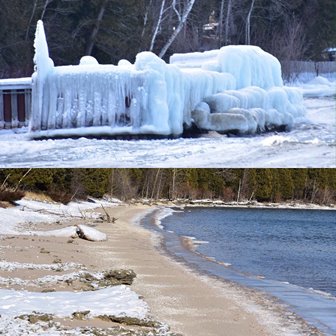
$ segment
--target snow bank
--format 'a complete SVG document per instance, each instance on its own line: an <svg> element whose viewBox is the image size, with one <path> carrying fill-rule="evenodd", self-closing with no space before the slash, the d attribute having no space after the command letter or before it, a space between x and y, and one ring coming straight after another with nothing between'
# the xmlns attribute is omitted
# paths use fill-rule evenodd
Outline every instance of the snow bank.
<svg viewBox="0 0 336 336"><path fill-rule="evenodd" d="M275 57L254 46L227 46L220 49L203 53L181 54L173 55L170 60L171 64L167 64L151 52L138 53L134 65L122 59L118 65L101 65L91 56L84 56L78 66L54 67L49 57L42 22L38 22L35 42L36 54L34 59L36 66L36 71L33 77L33 108L30 129L35 132L47 131L56 136L58 129L60 135L68 134L87 135L87 128L95 133L99 127L104 135L135 134L181 135L185 127L189 127L194 123L201 129L208 130L229 131L236 128L240 133L253 132L279 126L290 127L295 117L303 113L303 106L299 91L294 93L295 89L288 89L283 86L280 63ZM262 122L256 127L249 125L252 117L256 120L252 123L259 123L254 108L262 109L267 121L264 126ZM203 109L201 115L191 116L203 101L211 107L207 114ZM233 108L243 108L244 112L230 116L214 116L210 114L227 113ZM197 123L198 118L204 119L202 123Z"/></svg>
<svg viewBox="0 0 336 336"><path fill-rule="evenodd" d="M78 292L55 292L43 293L0 289L0 295L1 299L0 308L0 316L8 316L13 317L25 314L30 314L34 312L50 314L60 317L70 317L74 312L90 310L89 318L100 315L127 316L142 319L147 318L148 310L148 306L143 300L139 299L138 295L125 285L120 285L94 291Z"/></svg>
<svg viewBox="0 0 336 336"><path fill-rule="evenodd" d="M106 206L111 206L114 204L103 201L99 203L87 202L72 202L67 205L65 205L58 203L50 203L23 199L17 202L18 206L9 208L0 208L0 235L15 234L20 234L20 225L26 225L30 223L43 223L56 222L56 221L68 218L83 218L84 212L86 218L97 219L101 214L94 212L86 212L87 210L91 210L99 207L101 203ZM76 234L76 228L75 226L57 230L49 231L47 235L69 237ZM28 234L38 234L31 230ZM43 232L39 232L40 235L43 235ZM26 235L27 233L26 229L25 229Z"/></svg>
<svg viewBox="0 0 336 336"><path fill-rule="evenodd" d="M306 83L301 83L300 86L301 87L303 96L309 98L321 97L325 97L336 96L336 81L329 80L326 78L322 76L317 76L311 80Z"/></svg>

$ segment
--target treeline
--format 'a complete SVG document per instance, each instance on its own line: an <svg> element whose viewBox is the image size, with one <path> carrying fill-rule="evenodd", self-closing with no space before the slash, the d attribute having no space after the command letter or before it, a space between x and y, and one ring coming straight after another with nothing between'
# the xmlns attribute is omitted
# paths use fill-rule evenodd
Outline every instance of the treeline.
<svg viewBox="0 0 336 336"><path fill-rule="evenodd" d="M9 190L17 192L33 191L47 194L56 201L66 203L74 199L85 199L90 196L99 198L106 194L126 201L133 199L149 199L153 200L164 199L219 199L225 201L244 201L277 202L293 200L323 204L336 203L336 169L330 169L179 169L174 169L0 169L0 200L4 200L1 193Z"/></svg>
<svg viewBox="0 0 336 336"><path fill-rule="evenodd" d="M175 52L198 51L230 44L252 44L260 46L284 61L300 59L320 60L322 49L336 45L336 0L153 0L13 0L1 1L0 22L0 77L30 76L33 70L33 44L36 22L41 18L44 22L51 56L57 65L78 63L82 55L91 55L97 58L100 63L115 63L121 59L127 59L133 62L137 53L144 50L150 50L167 59L169 55ZM205 31L204 24L211 24Z"/></svg>

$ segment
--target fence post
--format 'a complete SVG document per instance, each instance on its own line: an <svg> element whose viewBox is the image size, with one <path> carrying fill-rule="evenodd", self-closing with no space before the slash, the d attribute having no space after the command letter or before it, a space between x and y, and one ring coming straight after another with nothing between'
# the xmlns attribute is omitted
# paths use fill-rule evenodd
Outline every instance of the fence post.
<svg viewBox="0 0 336 336"><path fill-rule="evenodd" d="M24 125L27 126L29 125L29 122L31 114L31 103L32 105L31 98L31 90L27 89L25 91L25 121Z"/></svg>
<svg viewBox="0 0 336 336"><path fill-rule="evenodd" d="M3 92L4 91L0 90L0 129L3 129L5 127L4 114L4 109L3 96Z"/></svg>
<svg viewBox="0 0 336 336"><path fill-rule="evenodd" d="M19 124L18 113L17 90L13 90L9 92L11 99L11 123L10 128L17 128Z"/></svg>

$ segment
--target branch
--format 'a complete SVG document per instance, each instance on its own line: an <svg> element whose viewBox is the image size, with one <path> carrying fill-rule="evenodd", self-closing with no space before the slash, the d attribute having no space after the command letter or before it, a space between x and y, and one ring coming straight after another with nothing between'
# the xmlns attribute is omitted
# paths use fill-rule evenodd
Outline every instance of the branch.
<svg viewBox="0 0 336 336"><path fill-rule="evenodd" d="M22 176L17 185L15 189L13 190L16 191L17 191L18 188L23 179L29 174L32 169L33 168L29 168L27 172Z"/></svg>

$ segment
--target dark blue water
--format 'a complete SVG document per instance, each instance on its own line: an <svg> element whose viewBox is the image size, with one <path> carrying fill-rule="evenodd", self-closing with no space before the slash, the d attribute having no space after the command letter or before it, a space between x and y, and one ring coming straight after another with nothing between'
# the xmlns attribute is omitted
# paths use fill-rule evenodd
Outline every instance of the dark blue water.
<svg viewBox="0 0 336 336"><path fill-rule="evenodd" d="M147 216L142 222L144 226L160 233L164 239L164 247L172 256L187 263L200 271L256 289L272 295L284 302L288 307L327 335L336 335L336 216L334 211L307 210L226 208L187 208L183 211L176 212L171 216L163 218L161 222L163 230L154 225L153 217L158 215ZM181 244L181 236L195 237L197 240L209 242L197 246L196 254L188 250ZM211 261L203 256L215 258L216 262ZM232 264L225 268L220 262Z"/></svg>
<svg viewBox="0 0 336 336"><path fill-rule="evenodd" d="M231 264L234 269L254 275L262 275L269 279L289 282L304 287L324 291L336 296L336 213L332 211L286 210L260 209L194 208L165 218L162 223L166 230L172 230L180 236L192 236L210 243L200 245L197 250L202 254L213 257L217 260Z"/></svg>

